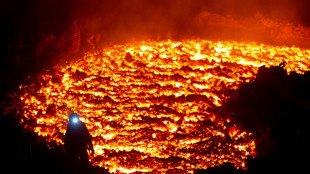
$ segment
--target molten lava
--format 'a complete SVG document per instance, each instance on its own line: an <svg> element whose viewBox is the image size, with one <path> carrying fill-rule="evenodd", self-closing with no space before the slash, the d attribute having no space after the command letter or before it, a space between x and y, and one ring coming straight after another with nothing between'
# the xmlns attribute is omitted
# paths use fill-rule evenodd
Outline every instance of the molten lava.
<svg viewBox="0 0 310 174"><path fill-rule="evenodd" d="M214 166L218 166L226 162L233 163L236 168L246 169L245 162L248 156L256 156L254 135L244 130L230 119L218 117L214 110L230 97L230 91L237 89L240 84L254 80L259 66L267 66L278 65L285 61L285 69L289 72L294 71L301 73L310 69L310 50L291 47L278 47L252 43L197 41L184 41L140 42L135 44L119 45L99 51L88 53L82 58L65 66L58 66L44 72L40 76L29 79L28 83L21 85L20 90L16 95L21 101L16 107L21 107L21 123L45 138L51 144L55 143L59 145L63 144L69 112L73 111L80 114L81 120L85 122L93 138L95 154L91 159L91 164L106 167L112 172L192 172L196 169L203 169Z"/></svg>

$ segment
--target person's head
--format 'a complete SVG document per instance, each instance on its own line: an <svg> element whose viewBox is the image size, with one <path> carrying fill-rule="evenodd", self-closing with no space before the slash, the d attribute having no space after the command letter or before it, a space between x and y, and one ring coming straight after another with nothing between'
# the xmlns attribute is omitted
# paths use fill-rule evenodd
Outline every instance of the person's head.
<svg viewBox="0 0 310 174"><path fill-rule="evenodd" d="M77 124L79 121L79 115L75 113L71 113L69 116L69 123Z"/></svg>

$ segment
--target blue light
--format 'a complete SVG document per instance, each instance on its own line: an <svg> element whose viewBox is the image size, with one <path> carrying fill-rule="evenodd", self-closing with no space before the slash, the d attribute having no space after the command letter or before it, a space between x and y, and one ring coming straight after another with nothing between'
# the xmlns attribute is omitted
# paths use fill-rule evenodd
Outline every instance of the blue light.
<svg viewBox="0 0 310 174"><path fill-rule="evenodd" d="M79 119L75 117L76 118L72 118L72 122L75 123L77 123Z"/></svg>

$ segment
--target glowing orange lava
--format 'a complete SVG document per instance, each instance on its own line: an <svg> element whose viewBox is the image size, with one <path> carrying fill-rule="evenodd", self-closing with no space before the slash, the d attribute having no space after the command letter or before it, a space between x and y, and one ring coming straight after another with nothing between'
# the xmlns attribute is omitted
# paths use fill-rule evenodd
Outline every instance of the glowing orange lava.
<svg viewBox="0 0 310 174"><path fill-rule="evenodd" d="M92 136L95 150L95 156L90 158L91 164L106 167L112 172L174 172L187 173L199 169L220 165L226 162L233 163L236 168L246 169L245 162L248 156L255 156L255 140L252 134L243 130L231 120L221 118L214 113L214 109L221 106L230 96L228 90L237 89L241 83L249 82L254 79L259 66L270 66L279 64L286 60L285 68L289 72L294 71L301 73L310 69L310 50L291 47L278 47L261 44L251 43L196 41L189 40L180 42L174 41L150 42L141 42L128 45L119 45L96 52L88 53L82 58L63 66L58 66L44 72L39 76L20 86L20 91L15 95L21 100L17 107L21 107L21 123L32 129L38 134L45 137L48 142L55 142L59 145L63 144L69 111L78 112L81 116L81 120L85 122Z"/></svg>

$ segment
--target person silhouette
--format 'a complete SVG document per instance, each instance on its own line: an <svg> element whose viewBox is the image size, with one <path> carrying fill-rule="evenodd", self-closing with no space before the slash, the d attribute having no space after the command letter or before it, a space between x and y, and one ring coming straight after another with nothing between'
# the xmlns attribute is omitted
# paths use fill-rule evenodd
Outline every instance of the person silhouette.
<svg viewBox="0 0 310 174"><path fill-rule="evenodd" d="M89 158L87 150L91 151L91 155L95 154L94 153L93 145L91 140L91 136L85 124L79 119L79 115L75 113L71 113L69 116L69 122L67 126L67 130L65 134L65 142L64 140L65 151L68 157L71 162L75 162L79 161L83 164L88 165L89 163Z"/></svg>

